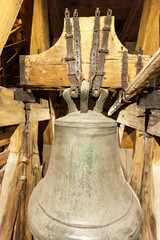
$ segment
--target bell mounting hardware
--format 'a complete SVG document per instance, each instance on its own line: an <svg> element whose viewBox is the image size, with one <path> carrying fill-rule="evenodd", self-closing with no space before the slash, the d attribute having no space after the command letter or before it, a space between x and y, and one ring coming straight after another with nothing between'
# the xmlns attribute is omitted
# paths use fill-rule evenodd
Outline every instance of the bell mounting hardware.
<svg viewBox="0 0 160 240"><path fill-rule="evenodd" d="M97 64L98 49L99 45L100 11L98 7L95 12L95 20L93 32L92 48L91 52L90 73L89 88L92 93L92 97L98 97L100 94L100 89L103 76L104 75L103 70L104 66L105 56L108 52L107 48L111 22L112 10L108 9L107 14L105 18L103 32L103 36L101 46L99 50L99 56L98 67ZM68 63L69 75L70 83L71 87L70 91L71 97L76 98L78 97L79 92L81 92L81 87L82 81L86 79L81 77L81 59L80 38L81 40L80 32L78 16L77 10L74 11L73 15L74 37L74 50L73 47L73 39L72 28L70 20L70 13L67 8L65 12L66 26L66 33L67 51L67 55L66 59ZM87 86L87 84L83 84ZM88 93L89 95L89 90Z"/></svg>

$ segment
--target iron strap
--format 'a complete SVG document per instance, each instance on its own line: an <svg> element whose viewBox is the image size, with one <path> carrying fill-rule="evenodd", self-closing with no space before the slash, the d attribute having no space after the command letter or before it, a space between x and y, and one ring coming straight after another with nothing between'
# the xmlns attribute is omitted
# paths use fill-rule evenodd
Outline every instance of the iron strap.
<svg viewBox="0 0 160 240"><path fill-rule="evenodd" d="M95 21L93 33L93 37L92 46L91 55L90 76L90 88L92 87L92 83L96 73L96 69L97 57L99 41L99 24L100 12L98 7L95 12Z"/></svg>
<svg viewBox="0 0 160 240"><path fill-rule="evenodd" d="M142 67L142 57L141 56L143 55L143 51L141 47L139 48L139 52L136 52L138 60L137 58L137 74L141 71Z"/></svg>
<svg viewBox="0 0 160 240"><path fill-rule="evenodd" d="M66 25L66 33L67 51L67 55L66 60L68 61L69 75L70 82L71 86L71 96L75 98L78 97L78 87L77 80L75 74L75 60L73 52L73 43L72 39L73 39L71 23L70 22L70 13L66 7L65 13Z"/></svg>
<svg viewBox="0 0 160 240"><path fill-rule="evenodd" d="M105 18L105 24L103 30L103 37L102 41L101 48L99 51L99 61L97 70L93 83L92 92L92 96L97 97L98 97L100 92L100 88L103 76L103 71L105 58L105 54L108 53L107 47L108 43L108 39L109 35L111 22L112 10L108 9L107 14L107 16Z"/></svg>
<svg viewBox="0 0 160 240"><path fill-rule="evenodd" d="M80 33L79 22L77 9L76 8L73 14L74 31L74 49L75 65L75 75L79 83L80 86L81 76L81 57L80 44L81 38Z"/></svg>
<svg viewBox="0 0 160 240"><path fill-rule="evenodd" d="M122 58L122 86L123 90L125 90L127 86L127 77L128 67L128 63L127 52L124 52Z"/></svg>

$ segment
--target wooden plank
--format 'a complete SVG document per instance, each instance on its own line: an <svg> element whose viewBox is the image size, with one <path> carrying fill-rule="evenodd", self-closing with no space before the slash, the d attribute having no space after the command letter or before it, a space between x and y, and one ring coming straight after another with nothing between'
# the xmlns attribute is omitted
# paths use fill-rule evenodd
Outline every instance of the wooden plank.
<svg viewBox="0 0 160 240"><path fill-rule="evenodd" d="M14 101L3 101L0 96L0 127L5 126L17 124L25 122L25 117L24 104L22 102Z"/></svg>
<svg viewBox="0 0 160 240"><path fill-rule="evenodd" d="M39 157L38 146L38 121L34 122L28 122L29 117L27 120L26 126L23 124L18 126L11 138L11 145L10 147L12 151L20 151L18 152L12 152L10 151L2 181L0 196L0 203L1 207L0 212L0 235L2 240L6 240L11 239L15 240L19 239L28 240L32 240L32 235L29 228L27 221L27 213L28 203L30 195L38 181L41 179L41 170ZM24 126L26 127L24 132Z"/></svg>
<svg viewBox="0 0 160 240"><path fill-rule="evenodd" d="M23 181L20 181L18 176L17 175L15 169L18 173L20 177L21 176L20 172L16 168L18 161L19 157L19 153L14 153L10 152L7 162L6 168L5 171L3 178L1 190L0 199L0 206L1 204L0 213L0 235L2 240L10 239L12 234L14 223L14 222L18 207L18 201L19 195L23 185Z"/></svg>
<svg viewBox="0 0 160 240"><path fill-rule="evenodd" d="M11 99L9 100L14 100L14 92L10 89L0 86L0 96L4 98L7 98L8 100Z"/></svg>
<svg viewBox="0 0 160 240"><path fill-rule="evenodd" d="M8 145L8 149L12 152L16 152L16 153L20 152L21 149L23 144L23 136L25 128L25 123L22 123L18 125L13 134L11 137L9 147Z"/></svg>
<svg viewBox="0 0 160 240"><path fill-rule="evenodd" d="M151 198L152 185L151 184L151 170L152 162L154 151L153 138L145 134L144 144L143 167L141 170L142 175L141 180L139 185L141 185L140 190L140 196L139 196L142 208L143 216L142 231L140 234L139 240L147 239L147 238L152 240L157 239L156 227L156 223L155 218L153 214L153 210Z"/></svg>
<svg viewBox="0 0 160 240"><path fill-rule="evenodd" d="M30 54L35 54L43 52L48 49L49 49L50 45L49 30L48 11L48 7L47 0L34 0L33 12L32 23L31 41L30 48Z"/></svg>
<svg viewBox="0 0 160 240"><path fill-rule="evenodd" d="M128 183L130 183L130 182L132 175L132 165L134 153L134 149L119 148L119 154L122 167L125 178Z"/></svg>
<svg viewBox="0 0 160 240"><path fill-rule="evenodd" d="M120 111L117 118L117 122L118 122L125 125L135 129L140 130L145 132L145 128L147 128L146 131L147 133L152 135L155 136L159 136L160 138L160 110L156 109L150 111L148 118L148 122L146 127L145 125L146 119L146 112L145 107L142 107L138 105L135 103L130 105L124 109Z"/></svg>
<svg viewBox="0 0 160 240"><path fill-rule="evenodd" d="M5 1L7 0L3 0L1 1L0 16L2 16L4 17L1 17L0 24L1 33L0 36L0 55L9 35L14 23L17 15L21 6L23 0L11 0Z"/></svg>
<svg viewBox="0 0 160 240"><path fill-rule="evenodd" d="M117 118L117 122L121 123L125 125L138 130L145 131L145 108L140 107L136 104L138 103L133 103L135 104L132 104L127 107L119 112L119 114Z"/></svg>
<svg viewBox="0 0 160 240"><path fill-rule="evenodd" d="M20 62L20 79L22 85L27 85L35 87L39 86L44 87L51 87L62 88L70 86L68 75L68 67L67 63L65 59L67 55L65 33L65 23L63 31L61 36L54 46L48 50L40 54L36 55L26 56L22 56ZM112 17L111 30L109 36L108 48L109 52L106 56L105 60L104 69L105 73L103 78L102 85L103 87L107 87L120 88L122 85L121 81L122 62L122 58L123 52L128 50L120 43L115 32L114 25L114 17ZM82 74L85 78L89 78L90 70L90 53L92 45L92 33L94 25L94 17L82 17L79 18L81 33L81 48L82 70ZM135 77L137 69L136 67L137 61L137 56L128 54L128 78L130 83ZM103 27L104 23L104 17L100 17L100 45L102 40ZM145 65L151 57L148 56L142 56L142 64Z"/></svg>
<svg viewBox="0 0 160 240"><path fill-rule="evenodd" d="M32 240L32 235L29 228L27 220L28 204L29 199L32 191L35 186L41 178L41 171L40 162L37 142L38 144L38 122L32 122L28 123L27 128L28 132L25 132L25 142L23 148L23 153L21 157L22 165L24 170L23 171L23 176L21 176L25 179L24 184L24 188L23 188L20 196L19 197L20 204L18 210L18 216L16 220L16 225L14 229L14 240L17 240L17 236L20 239L28 240Z"/></svg>
<svg viewBox="0 0 160 240"><path fill-rule="evenodd" d="M4 150L6 151L0 152L0 168L4 165L6 164L8 158L9 152L9 150Z"/></svg>
<svg viewBox="0 0 160 240"><path fill-rule="evenodd" d="M135 129L131 128L127 126L126 126L124 130L122 140L120 146L121 148L134 149L135 141L136 133Z"/></svg>
<svg viewBox="0 0 160 240"><path fill-rule="evenodd" d="M160 108L160 90L156 90L152 91L153 92L147 94L147 95L140 99L139 104L139 105L144 107L148 109L155 108Z"/></svg>
<svg viewBox="0 0 160 240"><path fill-rule="evenodd" d="M142 176L144 165L144 155L145 147L144 149L145 141L145 133L140 131L136 131L136 139L135 148L135 152L133 160L132 171L133 169L133 175L131 181L131 185L134 190L139 198L140 200L141 190ZM141 147L141 148L139 147L140 145Z"/></svg>
<svg viewBox="0 0 160 240"><path fill-rule="evenodd" d="M148 125L147 130L148 133L155 136L159 136L160 138L160 110L158 110L154 109L156 110L151 110L149 117Z"/></svg>
<svg viewBox="0 0 160 240"><path fill-rule="evenodd" d="M160 232L160 227L159 229L160 223L160 215L158 210L160 205L159 190L160 188L159 184L160 184L159 180L160 172L160 138L152 138L152 144L153 144L152 148L153 148L152 154L152 158L151 175L151 199L153 211L153 214L152 214L155 220L155 224L157 239L159 240Z"/></svg>
<svg viewBox="0 0 160 240"><path fill-rule="evenodd" d="M160 41L159 31L160 25L159 19L160 9L160 2L155 0L145 0L144 3L141 21L139 30L136 48L138 51L139 47L142 47L144 54L148 54L152 55L158 50Z"/></svg>
<svg viewBox="0 0 160 240"><path fill-rule="evenodd" d="M31 103L27 104L28 108L29 106L30 111L29 118L29 122L39 121L50 120L50 115L49 108L44 107L40 104L34 103L29 104Z"/></svg>
<svg viewBox="0 0 160 240"><path fill-rule="evenodd" d="M152 204L154 217L153 218L154 220L153 225L154 223L155 234L154 238L155 240L157 236L157 240L159 240L160 238L160 214L158 210L159 208L160 210L160 197L159 199L160 193L160 165L152 165L152 177L151 181L152 183L152 187L153 189L151 190ZM158 148L160 148L159 146Z"/></svg>
<svg viewBox="0 0 160 240"><path fill-rule="evenodd" d="M154 79L160 75L160 47L157 51L151 58L135 78L128 86L125 92L126 98L127 101L131 99L134 96L149 83L154 80ZM109 116L111 115L120 108L124 105L124 96L120 96L118 100L113 104L109 110L108 114Z"/></svg>
<svg viewBox="0 0 160 240"><path fill-rule="evenodd" d="M7 126L21 123L25 122L25 117L24 104L21 102L20 102L13 100L14 98L14 92L11 90L4 88L0 87L0 127L5 126Z"/></svg>

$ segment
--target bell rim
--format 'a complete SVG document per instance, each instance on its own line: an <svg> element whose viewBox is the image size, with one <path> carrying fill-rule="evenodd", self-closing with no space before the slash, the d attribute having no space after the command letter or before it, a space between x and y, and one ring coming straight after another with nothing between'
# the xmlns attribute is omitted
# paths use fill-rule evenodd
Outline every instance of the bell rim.
<svg viewBox="0 0 160 240"><path fill-rule="evenodd" d="M40 228L36 226L37 221L33 220L30 216L35 211L31 211L33 206L32 205L32 201L35 201L35 194L33 194L30 199L29 203L28 214L28 224L33 235L35 239L36 240L51 240L51 239L55 240L59 240L60 235L63 234L61 230L65 231L66 227L67 229L68 227L72 234L67 236L66 240L76 240L78 235L73 238L73 236L75 232L75 230L79 232L83 232L90 235L91 233L91 237L89 236L88 240L96 240L98 236L102 237L97 239L104 239L104 234L106 237L108 236L109 228L113 226L114 225L118 227L114 227L116 236L118 236L118 238L114 238L117 240L124 240L124 237L119 239L119 234L123 233L124 227L128 227L128 230L130 230L130 225L126 226L127 225L128 221L127 218L130 218L131 214L134 217L133 215L139 213L136 217L136 223L133 230L133 225L130 234L127 230L127 235L124 236L128 236L129 236L131 240L135 240L138 236L141 229L142 213L139 207L139 203L138 203L136 198L133 198L132 206L131 207L125 216L124 216L117 221L108 225L100 227L94 228L83 228L66 225L60 222L55 219L54 220L47 215L46 216L44 210L39 206L38 201L36 204L39 216L45 215L45 219L49 222L45 223L40 223L41 227L43 226L44 229ZM121 225L119 221L123 220L121 219L125 219L126 225L123 222L124 226L123 227L118 225ZM50 230L54 235L50 237L47 233L47 228L49 233ZM136 212L134 208L134 214L133 211L133 206L136 205L137 210ZM52 231L54 227L56 231ZM46 230L45 236L44 238L44 233ZM82 238L78 238L82 240L83 240L83 236ZM118 231L118 235L117 234Z"/></svg>

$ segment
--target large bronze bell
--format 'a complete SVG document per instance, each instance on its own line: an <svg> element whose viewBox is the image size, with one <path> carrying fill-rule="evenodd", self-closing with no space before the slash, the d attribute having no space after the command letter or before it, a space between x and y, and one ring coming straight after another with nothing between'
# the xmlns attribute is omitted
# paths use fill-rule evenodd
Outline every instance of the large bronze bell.
<svg viewBox="0 0 160 240"><path fill-rule="evenodd" d="M69 105L70 113L64 117L55 120L55 129L54 142L48 169L46 175L35 188L32 194L29 202L28 213L29 226L36 240L136 240L141 228L141 210L139 202L134 192L124 178L120 164L118 148L117 125L115 121L101 114L106 90L101 90L101 95L93 111L86 111L84 102L85 100L85 94L81 98L81 112L77 111L76 107L69 95L66 89L64 95Z"/></svg>

